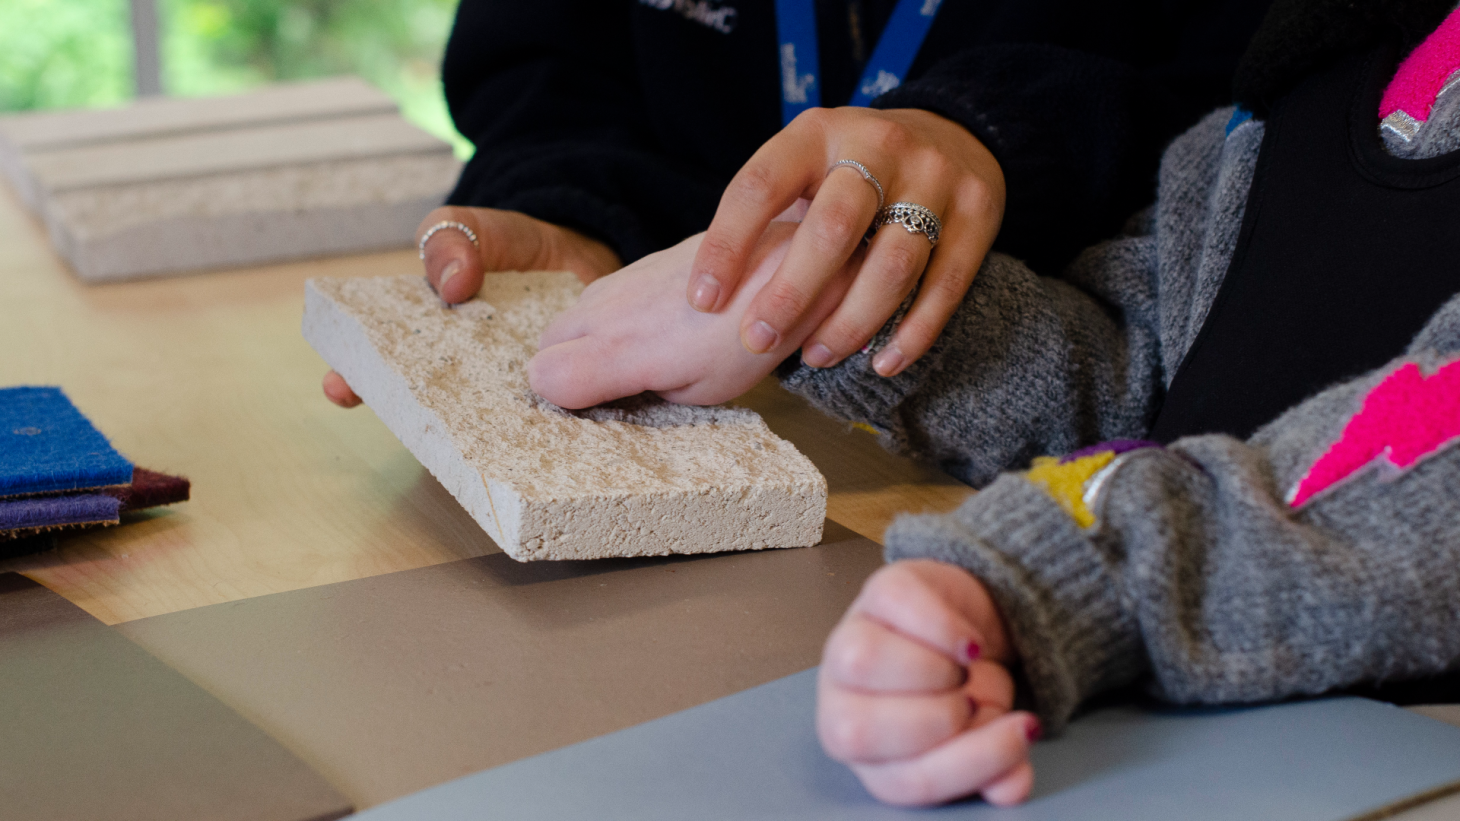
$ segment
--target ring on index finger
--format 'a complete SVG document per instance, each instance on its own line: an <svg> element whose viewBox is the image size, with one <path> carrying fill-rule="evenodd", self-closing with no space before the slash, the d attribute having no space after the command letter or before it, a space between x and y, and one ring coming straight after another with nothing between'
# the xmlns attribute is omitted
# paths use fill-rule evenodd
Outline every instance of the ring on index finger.
<svg viewBox="0 0 1460 821"><path fill-rule="evenodd" d="M827 175L840 166L852 167L861 173L865 180L873 186L878 196L878 211L882 211L885 201L885 195L883 187L874 175L862 164L856 160L844 159L834 163L828 168Z"/></svg>

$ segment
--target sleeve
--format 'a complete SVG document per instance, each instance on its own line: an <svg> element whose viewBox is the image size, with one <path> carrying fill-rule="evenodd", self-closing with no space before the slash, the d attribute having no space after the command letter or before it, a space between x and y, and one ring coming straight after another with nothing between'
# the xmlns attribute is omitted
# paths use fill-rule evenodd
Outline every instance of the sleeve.
<svg viewBox="0 0 1460 821"><path fill-rule="evenodd" d="M865 350L828 369L810 369L793 356L780 373L783 385L829 415L872 430L888 449L936 464L959 479L977 487L991 482L1000 472L1044 453L1062 453L1092 442L1137 436L1148 430L1161 394L1161 362L1155 299L1156 243L1150 235L1113 240L1086 251L1062 279L1036 276L1024 263L993 253L984 262L966 297L933 348L905 371L888 380L872 370L873 353L889 339L899 318L895 316Z"/></svg>
<svg viewBox="0 0 1460 821"><path fill-rule="evenodd" d="M886 534L888 559L930 558L961 565L983 580L1003 611L1037 710L1058 729L1083 700L1110 688L1144 680L1156 696L1178 703L1239 703L1321 693L1332 689L1437 675L1460 665L1460 557L1460 405L1460 296L1439 310L1403 357L1370 374L1330 388L1285 413L1245 442L1219 435L1184 438L1167 447L1119 445L1038 461L1026 474L1007 474L950 515L900 518Z"/></svg>
<svg viewBox="0 0 1460 821"><path fill-rule="evenodd" d="M443 63L443 80L448 105L458 130L477 147L448 200L450 204L509 209L577 230L609 244L625 263L668 246L708 225L724 183L653 151L635 68L629 3L604 0L539 0L529 3L500 0L462 0Z"/></svg>
<svg viewBox="0 0 1460 821"><path fill-rule="evenodd" d="M1111 56L1048 44L998 44L966 49L934 66L924 75L874 100L874 108L923 108L960 123L985 145L999 162L1006 180L1007 198L1002 228L993 248L1028 261L1036 271L1057 271L1091 243L1114 235L1125 218L1154 199L1160 154L1169 142L1211 109L1228 101L1231 71L1259 17L1257 9L1229 27L1224 38L1214 34L1206 52L1182 42L1192 52L1182 60L1145 67ZM1171 32L1148 31L1146 36L1159 40L1178 36Z"/></svg>

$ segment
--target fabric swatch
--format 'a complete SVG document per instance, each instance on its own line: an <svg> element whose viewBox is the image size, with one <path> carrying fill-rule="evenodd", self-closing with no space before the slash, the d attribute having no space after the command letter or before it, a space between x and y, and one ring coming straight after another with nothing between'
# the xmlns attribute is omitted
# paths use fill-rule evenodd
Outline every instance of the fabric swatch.
<svg viewBox="0 0 1460 821"><path fill-rule="evenodd" d="M76 408L58 387L13 387L0 390L0 498L127 485L131 480L133 467Z"/></svg>
<svg viewBox="0 0 1460 821"><path fill-rule="evenodd" d="M5 545L3 555L8 556L40 551L55 545L50 541L34 541L29 549L23 549L12 542L58 528L83 526L119 524L121 513L187 501L190 495L190 482L185 478L161 473L142 468L134 468L132 484L84 493L61 494L0 500L0 543Z"/></svg>

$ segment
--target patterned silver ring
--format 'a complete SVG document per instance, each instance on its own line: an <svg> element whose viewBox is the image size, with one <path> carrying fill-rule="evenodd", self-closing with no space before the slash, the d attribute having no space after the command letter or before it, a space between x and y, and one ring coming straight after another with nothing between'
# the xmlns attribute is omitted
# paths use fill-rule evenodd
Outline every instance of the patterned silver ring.
<svg viewBox="0 0 1460 821"><path fill-rule="evenodd" d="M930 210L923 206L911 202L899 201L880 209L869 230L868 239L883 225L895 223L900 224L910 233L921 233L925 236L934 248L938 243L942 227L940 219Z"/></svg>
<svg viewBox="0 0 1460 821"><path fill-rule="evenodd" d="M827 176L838 167L843 166L852 167L861 173L866 181L872 185L878 194L878 211L882 210L885 200L885 195L883 187L873 174L860 162L849 159L843 159L832 164L826 173Z"/></svg>
<svg viewBox="0 0 1460 821"><path fill-rule="evenodd" d="M439 231L446 229L453 229L462 232L471 242L475 247L480 248L477 236L473 230L461 222L453 221L442 221L431 226L422 236L418 244L418 251L420 259L424 260L426 244L433 235Z"/></svg>

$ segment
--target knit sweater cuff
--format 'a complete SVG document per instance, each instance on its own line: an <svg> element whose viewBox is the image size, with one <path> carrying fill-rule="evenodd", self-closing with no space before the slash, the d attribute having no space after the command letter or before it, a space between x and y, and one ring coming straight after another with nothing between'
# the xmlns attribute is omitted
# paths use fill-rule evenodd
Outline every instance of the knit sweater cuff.
<svg viewBox="0 0 1460 821"><path fill-rule="evenodd" d="M1081 702L1097 693L1132 681L1145 670L1144 653L1137 622L1123 604L1119 581L1097 547L1050 497L1021 477L1007 474L949 515L902 516L888 529L885 540L887 560L927 558L963 566L982 581L1002 613L1041 719L1052 732L1060 731Z"/></svg>

